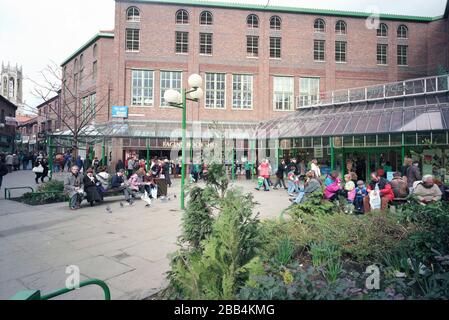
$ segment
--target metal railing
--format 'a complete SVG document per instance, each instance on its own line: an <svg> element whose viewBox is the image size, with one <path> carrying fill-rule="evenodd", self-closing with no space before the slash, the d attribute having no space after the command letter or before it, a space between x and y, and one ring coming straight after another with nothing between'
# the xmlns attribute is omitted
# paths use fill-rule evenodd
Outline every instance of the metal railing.
<svg viewBox="0 0 449 320"><path fill-rule="evenodd" d="M396 82L356 88L352 88L347 90L338 90L321 93L318 100L316 96L308 96L296 97L296 109L320 106L368 101L409 97L426 94L445 92L449 91L449 75L436 76L413 79Z"/></svg>
<svg viewBox="0 0 449 320"><path fill-rule="evenodd" d="M55 292L45 295L41 295L41 291L39 290L24 291L20 292L13 296L10 300L49 300L62 295L66 294L78 289L76 288L64 288ZM95 279L91 279L80 283L79 288L82 288L87 286L96 285L102 288L104 293L105 300L111 300L110 290L106 283L100 280Z"/></svg>
<svg viewBox="0 0 449 320"><path fill-rule="evenodd" d="M11 198L11 190L22 190L26 189L27 190L31 190L31 193L34 193L34 189L31 187L17 187L13 188L5 188L4 192L4 196L6 200L10 200Z"/></svg>

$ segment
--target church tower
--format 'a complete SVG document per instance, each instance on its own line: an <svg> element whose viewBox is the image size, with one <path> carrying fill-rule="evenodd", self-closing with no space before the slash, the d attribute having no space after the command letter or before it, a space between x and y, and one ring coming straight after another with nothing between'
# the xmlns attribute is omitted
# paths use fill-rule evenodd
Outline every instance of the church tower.
<svg viewBox="0 0 449 320"><path fill-rule="evenodd" d="M1 95L13 103L18 107L18 113L23 113L23 78L22 67L12 66L8 63L8 65L4 65L2 61L0 77L0 95Z"/></svg>

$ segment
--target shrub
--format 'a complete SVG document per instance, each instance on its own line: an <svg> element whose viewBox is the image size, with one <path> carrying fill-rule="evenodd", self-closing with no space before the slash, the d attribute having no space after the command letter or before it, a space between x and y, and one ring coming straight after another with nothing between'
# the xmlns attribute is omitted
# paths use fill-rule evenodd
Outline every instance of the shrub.
<svg viewBox="0 0 449 320"><path fill-rule="evenodd" d="M290 237L289 236L285 236L279 241L278 246L277 255L275 256L275 260L278 264L282 266L286 266L291 260L292 259L295 252L295 247Z"/></svg>
<svg viewBox="0 0 449 320"><path fill-rule="evenodd" d="M314 193L307 197L307 201L303 203L297 205L293 205L289 211L289 215L295 220L301 221L305 216L312 215L332 214L335 210L335 205L327 200L323 200L323 192L319 191Z"/></svg>
<svg viewBox="0 0 449 320"><path fill-rule="evenodd" d="M189 242L193 247L198 247L201 241L205 239L212 231L212 227L213 219L211 210L208 205L207 197L205 197L203 189L196 187L190 191L190 197L188 205L182 219L182 234L180 238L181 241Z"/></svg>
<svg viewBox="0 0 449 320"><path fill-rule="evenodd" d="M24 203L31 205L41 205L62 202L67 201L68 197L63 193L64 187L64 183L60 181L52 180L42 185L38 188L36 193L27 193L22 196L19 200Z"/></svg>

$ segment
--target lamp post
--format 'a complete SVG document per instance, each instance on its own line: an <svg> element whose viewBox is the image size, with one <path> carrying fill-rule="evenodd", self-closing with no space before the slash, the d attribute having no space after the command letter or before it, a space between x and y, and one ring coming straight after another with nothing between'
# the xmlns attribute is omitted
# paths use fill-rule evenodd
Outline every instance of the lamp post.
<svg viewBox="0 0 449 320"><path fill-rule="evenodd" d="M191 89L182 89L181 93L175 90L167 90L164 95L165 100L171 107L181 108L183 112L182 117L182 159L181 182L181 209L185 211L185 187L186 165L186 131L187 127L186 120L186 106L187 100L192 101L198 102L202 98L203 94L203 90L201 88L203 81L200 75L196 74L192 74L189 78L188 82Z"/></svg>

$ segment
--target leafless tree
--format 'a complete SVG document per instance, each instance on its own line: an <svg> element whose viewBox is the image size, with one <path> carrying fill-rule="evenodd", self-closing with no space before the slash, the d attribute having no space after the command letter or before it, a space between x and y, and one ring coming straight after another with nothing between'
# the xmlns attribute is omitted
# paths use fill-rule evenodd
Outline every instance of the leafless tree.
<svg viewBox="0 0 449 320"><path fill-rule="evenodd" d="M109 101L110 83L103 84L104 88L96 85L96 81L93 77L92 71L84 74L85 68L78 70L63 70L55 63L50 63L40 74L42 80L38 82L31 79L35 86L32 94L44 102L50 102L54 97L59 95L59 104L48 103L48 112L54 115L61 131L68 131L71 141L71 147L77 155L79 148L79 142L91 143L96 137L88 137L84 135L85 129L95 122L96 116L102 112L103 108L108 109ZM95 83L95 85L86 86L85 83ZM98 95L102 92L108 92L103 96ZM61 142L55 141L59 145L63 145ZM95 100L93 101L92 97L95 93Z"/></svg>

